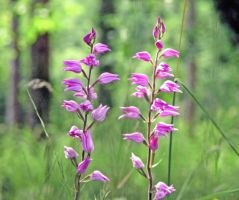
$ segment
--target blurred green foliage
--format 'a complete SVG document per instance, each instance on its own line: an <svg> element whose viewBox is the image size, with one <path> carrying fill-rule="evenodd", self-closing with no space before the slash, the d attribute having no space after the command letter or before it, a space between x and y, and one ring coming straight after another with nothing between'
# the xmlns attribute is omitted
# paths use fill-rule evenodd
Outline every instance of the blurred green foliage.
<svg viewBox="0 0 239 200"><path fill-rule="evenodd" d="M145 127L134 121L118 121L119 111L118 107L124 105L138 105L143 109L143 104L129 95L135 87L129 87L128 77L130 72L149 72L146 65L130 58L137 51L146 50L153 54L152 28L158 15L162 16L166 23L167 33L164 38L166 47L178 48L180 27L182 14L182 2L175 0L158 1L154 0L114 0L116 11L114 15L102 16L98 15L101 2L97 0L71 0L65 1L51 0L47 7L38 6L32 19L31 14L31 0L19 0L16 6L4 0L0 0L0 106L0 120L1 124L0 133L0 199L7 200L37 199L41 200L50 199L72 199L73 191L74 173L70 162L63 157L63 145L78 147L77 141L67 138L66 134L72 124L78 124L77 117L64 111L61 106L63 100L72 98L70 93L63 92L62 79L71 76L63 72L63 60L70 59L79 59L87 54L87 47L82 44L82 37L92 26L96 27L100 38L101 33L98 26L99 18L114 26L115 31L109 41L113 51L101 58L103 63L113 63L112 71L120 74L121 82L108 86L112 92L114 105L107 120L93 129L95 149L91 169L98 169L107 174L112 180L111 184L89 183L82 189L82 199L100 199L105 192L110 191L109 199L122 200L144 199L146 193L143 189L147 182L133 170L131 174L131 163L129 159L131 152L141 155L142 159L146 160L146 154L143 147L123 141L120 134ZM181 49L182 54L179 65L181 79L187 82L186 69L187 56L190 51L195 55L198 68L197 77L197 86L194 92L235 144L239 147L238 131L239 107L238 80L239 68L238 48L232 45L230 39L230 31L221 22L212 2L205 0L198 0L196 9L197 13L196 26L194 32L196 40L195 48L189 49L187 45L188 31L183 31L183 43ZM172 180L177 190L172 199L183 199L188 200L197 199L215 192L239 188L238 177L239 160L201 112L198 109L193 138L189 132L188 125L184 118L184 100L189 97L186 92L177 98L177 103L181 108L181 116L175 121L179 131L174 135ZM36 33L48 31L51 35L51 82L54 88L51 106L51 122L47 127L51 139L44 141L39 141L29 128L7 128L4 124L4 117L5 105L9 75L9 63L14 54L10 47L11 37L10 23L12 12L18 12L20 23L21 71L21 102L26 114L31 106L26 91L30 70L29 45L36 39ZM167 163L168 137L160 140L160 150L155 159L161 163L154 172L157 180L167 181ZM239 200L239 192L230 194L222 195L215 195L212 199ZM175 70L176 60L170 60L169 63ZM129 178L124 182L124 178L130 174ZM166 97L169 102L171 97Z"/></svg>

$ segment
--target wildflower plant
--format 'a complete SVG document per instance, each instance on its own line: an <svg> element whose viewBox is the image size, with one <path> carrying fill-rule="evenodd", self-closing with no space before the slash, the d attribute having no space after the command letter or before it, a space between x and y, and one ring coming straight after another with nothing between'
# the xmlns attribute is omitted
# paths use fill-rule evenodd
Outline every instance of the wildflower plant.
<svg viewBox="0 0 239 200"><path fill-rule="evenodd" d="M165 101L160 98L162 93L170 93L181 92L180 87L176 82L171 80L174 76L170 67L166 62L162 62L162 59L167 59L173 57L179 57L179 52L173 49L169 48L164 49L164 45L162 41L166 28L164 23L160 17L158 17L157 22L153 30L153 35L156 52L154 60L148 51L137 52L133 57L134 58L147 63L151 66L152 76L151 80L146 74L136 73L132 73L129 79L133 85L136 85L136 91L131 95L137 98L145 99L147 109L147 113L141 113L140 109L134 106L120 107L123 113L119 118L137 119L143 121L147 126L147 131L145 135L140 132L127 133L123 135L123 139L132 141L136 143L145 145L147 149L147 160L146 165L139 157L132 153L131 158L133 166L138 172L148 180L148 200L153 200L151 199L159 200L164 198L175 191L173 185L169 186L161 181L155 182L152 171L154 163L154 159L155 155L159 149L159 140L170 133L177 130L174 126L174 124L168 124L164 122L160 122L163 118L175 116L179 115L178 108L179 107L170 105ZM161 86L159 86L159 80L162 80Z"/></svg>
<svg viewBox="0 0 239 200"><path fill-rule="evenodd" d="M75 76L74 78L66 79L63 82L66 87L65 90L74 92L74 95L79 101L69 100L64 100L63 106L67 111L78 116L81 123L79 123L79 129L75 124L71 127L67 135L78 141L81 146L77 150L81 152L79 153L71 147L64 146L65 157L71 161L75 169L75 195L74 199L76 200L80 198L80 190L82 183L90 181L96 181L107 182L111 180L101 172L96 170L89 174L85 175L89 165L92 161L91 156L94 150L94 144L91 129L97 123L104 121L109 110L108 106L100 104L96 107L95 107L97 96L94 89L98 84L105 85L115 81L119 80L119 75L106 72L101 74L96 80L92 80L92 73L99 67L100 63L97 57L100 55L110 51L110 48L106 44L98 43L95 44L96 36L97 32L93 28L83 39L84 43L89 46L90 50L89 55L82 59L78 60L64 60L65 71L73 72ZM81 78L75 77L79 74Z"/></svg>

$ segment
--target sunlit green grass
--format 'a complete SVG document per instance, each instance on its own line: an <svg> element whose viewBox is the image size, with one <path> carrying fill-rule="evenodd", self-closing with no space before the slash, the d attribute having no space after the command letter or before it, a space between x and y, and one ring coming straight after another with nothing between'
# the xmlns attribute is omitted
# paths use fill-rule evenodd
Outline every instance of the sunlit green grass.
<svg viewBox="0 0 239 200"><path fill-rule="evenodd" d="M0 173L1 199L5 199L9 200L14 199L20 200L27 199L72 199L74 191L74 170L70 161L64 158L63 149L63 145L70 145L76 148L80 148L79 142L68 137L65 132L53 126L49 126L50 140L38 141L29 129L15 130L5 130L1 133L0 148ZM238 175L239 160L233 152L223 140L210 123L204 120L197 124L194 129L195 134L192 138L187 131L187 124L181 120L177 120L176 123L179 130L174 135L172 169L172 181L176 189L176 191L172 198L184 199L188 200L200 198L216 192L239 188ZM132 168L130 159L129 159L131 152L137 153L145 162L146 156L144 145L140 147L136 144L123 141L120 135L124 132L134 130L136 122L120 121L116 127L113 123L117 117L115 113L111 113L109 119L92 130L95 143L95 150L92 155L93 161L88 170L89 174L94 169L100 170L109 176L112 180L109 184L105 184L94 182L85 184L82 188L82 199L100 199L100 194L110 191L109 199L145 199L146 193L146 180L135 171L131 172ZM155 182L160 180L167 181L167 167L168 137L160 139L160 150L154 162L160 161L160 164L153 170L155 175ZM231 194L215 195L215 198L221 199L236 200L239 196L238 191ZM127 174L131 174L128 179L124 179ZM238 139L233 141L238 143Z"/></svg>

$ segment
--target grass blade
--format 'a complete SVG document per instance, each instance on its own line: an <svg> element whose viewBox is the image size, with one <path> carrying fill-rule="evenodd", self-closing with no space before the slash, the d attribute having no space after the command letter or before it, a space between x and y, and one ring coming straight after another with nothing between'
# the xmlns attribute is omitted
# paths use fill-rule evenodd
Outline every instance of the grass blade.
<svg viewBox="0 0 239 200"><path fill-rule="evenodd" d="M45 124L40 115L35 104L31 95L28 89L27 88L27 92L30 100L37 115L37 116L39 119L44 132L47 138L49 138L49 135L46 129L46 128Z"/></svg>
<svg viewBox="0 0 239 200"><path fill-rule="evenodd" d="M223 138L228 144L237 156L239 157L239 153L237 149L234 145L226 135L223 130L222 130L218 124L211 116L205 108L200 102L198 99L182 81L178 80L176 81L179 82L186 91L193 99L200 108L211 122L221 135Z"/></svg>

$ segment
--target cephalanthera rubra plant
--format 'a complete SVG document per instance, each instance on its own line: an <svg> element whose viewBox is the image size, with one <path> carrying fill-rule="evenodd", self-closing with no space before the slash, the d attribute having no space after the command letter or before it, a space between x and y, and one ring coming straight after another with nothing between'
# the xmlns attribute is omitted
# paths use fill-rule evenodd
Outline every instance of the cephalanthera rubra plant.
<svg viewBox="0 0 239 200"><path fill-rule="evenodd" d="M168 93L181 92L179 85L173 81L169 80L165 80L159 87L159 80L162 80L174 77L168 64L164 62L159 62L163 59L174 57L179 57L179 52L173 49L169 48L164 49L164 44L161 40L166 30L164 22L158 16L157 22L153 30L153 36L155 43L156 55L154 59L152 57L147 51L137 52L133 58L146 62L152 67L148 69L153 71L151 80L147 75L139 73L132 73L130 79L132 84L137 85L136 90L132 95L138 98L145 99L148 108L146 113L141 113L140 109L134 106L125 107L121 107L123 114L119 118L139 119L148 125L146 134L139 132L127 133L122 136L126 140L130 140L139 144L144 144L147 149L147 158L146 171L144 162L137 156L133 152L131 158L133 166L138 172L148 180L148 200L153 200L151 199L159 200L164 198L175 191L173 185L169 186L160 181L155 182L152 172L152 167L154 164L154 157L159 148L159 140L164 136L173 131L177 130L174 126L174 124L169 124L162 122L157 122L166 117L179 115L178 111L178 107L170 105L166 102L159 98L161 93Z"/></svg>
<svg viewBox="0 0 239 200"><path fill-rule="evenodd" d="M65 67L64 70L77 74L81 75L81 79L74 77L75 78L66 79L62 82L66 85L65 91L74 91L74 96L79 98L79 101L69 100L65 100L63 105L66 110L78 116L81 123L79 123L79 128L75 125L72 126L67 135L79 141L79 145L81 142L81 147L77 149L81 152L79 157L78 152L71 147L64 146L65 157L71 161L75 169L75 200L80 199L80 192L81 184L85 182L91 181L99 181L106 182L111 180L98 170L97 170L87 175L85 175L87 169L92 160L91 155L94 149L94 144L92 139L91 128L95 123L99 123L105 120L109 107L101 104L94 108L95 103L93 101L97 99L97 95L94 91L94 87L98 84L104 85L119 80L119 75L105 72L100 75L96 80L91 81L92 74L97 67L99 67L100 63L97 59L97 55L103 54L111 50L106 44L99 43L95 43L96 36L96 32L93 28L88 34L84 36L83 40L90 48L90 54L84 58L80 60L65 60L64 63ZM82 65L86 66L83 70Z"/></svg>

